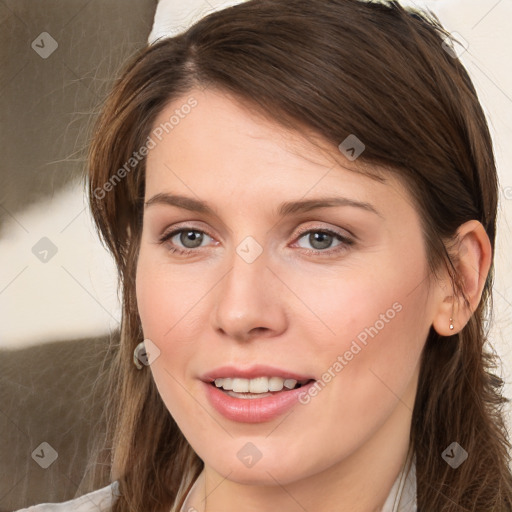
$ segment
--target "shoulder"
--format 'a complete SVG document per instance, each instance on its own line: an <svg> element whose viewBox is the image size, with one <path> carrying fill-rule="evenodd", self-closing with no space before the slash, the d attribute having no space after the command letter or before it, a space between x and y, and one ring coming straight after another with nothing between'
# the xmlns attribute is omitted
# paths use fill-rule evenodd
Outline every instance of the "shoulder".
<svg viewBox="0 0 512 512"><path fill-rule="evenodd" d="M117 481L105 487L94 491L72 500L60 503L45 503L18 510L17 512L108 512L112 506L113 500L116 495L117 485Z"/></svg>

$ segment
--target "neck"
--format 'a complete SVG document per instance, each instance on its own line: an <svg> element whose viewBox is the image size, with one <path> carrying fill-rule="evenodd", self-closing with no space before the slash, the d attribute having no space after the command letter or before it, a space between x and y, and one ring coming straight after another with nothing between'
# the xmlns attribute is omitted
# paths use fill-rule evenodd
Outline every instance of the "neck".
<svg viewBox="0 0 512 512"><path fill-rule="evenodd" d="M223 476L207 464L192 489L182 510L186 511L193 510L199 512L247 512L257 510L279 510L283 512L300 512L306 510L314 510L318 512L381 512L394 483L406 466L409 444L412 410L415 393L413 389L409 398L404 396L388 419L363 446L336 464L319 472L313 472L303 478L283 485L269 475L268 481L260 484L243 484L229 479L229 475Z"/></svg>

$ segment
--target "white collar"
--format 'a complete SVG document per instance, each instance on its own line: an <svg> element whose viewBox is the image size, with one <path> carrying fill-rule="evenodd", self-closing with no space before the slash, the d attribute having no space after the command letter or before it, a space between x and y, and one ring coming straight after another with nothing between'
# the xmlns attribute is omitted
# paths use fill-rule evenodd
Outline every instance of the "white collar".
<svg viewBox="0 0 512 512"><path fill-rule="evenodd" d="M398 476L393 485L381 511L382 512L417 512L417 496L416 469L415 458L413 455L409 471L406 476L407 463Z"/></svg>

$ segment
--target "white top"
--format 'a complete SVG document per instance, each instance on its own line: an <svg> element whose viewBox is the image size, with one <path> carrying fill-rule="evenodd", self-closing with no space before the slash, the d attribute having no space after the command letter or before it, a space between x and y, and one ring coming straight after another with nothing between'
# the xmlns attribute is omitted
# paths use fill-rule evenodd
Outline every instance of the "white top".
<svg viewBox="0 0 512 512"><path fill-rule="evenodd" d="M78 498L57 504L48 503L31 506L27 508L21 509L17 512L100 512L106 512L110 511L113 497L117 488L117 481L105 487L84 495Z"/></svg>
<svg viewBox="0 0 512 512"><path fill-rule="evenodd" d="M101 489L92 492L75 499L58 504L41 504L18 510L17 512L109 512L114 498L117 494L117 481ZM399 474L392 487L381 512L417 512L416 495L416 479L415 464L413 463L409 472L406 478L402 478L403 472ZM186 512L188 498L198 481L197 479L189 492L180 512ZM401 496L400 500L397 498Z"/></svg>

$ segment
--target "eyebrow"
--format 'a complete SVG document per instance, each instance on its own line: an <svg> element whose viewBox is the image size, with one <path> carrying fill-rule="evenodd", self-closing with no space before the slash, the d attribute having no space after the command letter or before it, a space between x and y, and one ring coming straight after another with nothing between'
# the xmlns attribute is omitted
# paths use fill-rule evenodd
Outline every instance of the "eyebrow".
<svg viewBox="0 0 512 512"><path fill-rule="evenodd" d="M284 217L299 213L308 212L312 210L329 207L333 207L346 206L359 208L383 217L370 203L354 200L339 196L334 197L318 198L284 202L278 208L277 213L280 217ZM145 202L146 208L156 204L174 206L188 210L213 216L218 216L214 209L205 202L200 200L185 196L165 193L158 193Z"/></svg>

